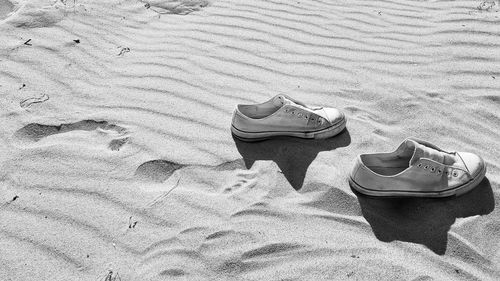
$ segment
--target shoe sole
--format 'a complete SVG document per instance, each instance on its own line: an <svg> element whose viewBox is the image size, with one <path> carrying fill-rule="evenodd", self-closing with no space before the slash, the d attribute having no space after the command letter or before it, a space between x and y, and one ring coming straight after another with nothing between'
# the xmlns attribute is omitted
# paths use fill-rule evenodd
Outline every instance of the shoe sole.
<svg viewBox="0 0 500 281"><path fill-rule="evenodd" d="M231 128L232 134L237 138L243 141L250 142L254 142L273 138L277 137L288 136L309 139L324 139L332 137L338 134L344 130L346 126L346 118L333 125L325 129L317 131L311 132L305 132L283 131L261 132L248 132L242 131L236 128L232 124Z"/></svg>
<svg viewBox="0 0 500 281"><path fill-rule="evenodd" d="M400 191L381 191L369 189L363 187L358 184L349 176L349 182L352 188L361 193L366 195L380 197L442 197L459 196L464 194L470 191L479 185L480 182L484 179L486 172L486 165L484 163L483 167L476 177L475 177L470 181L458 187L438 192L422 192Z"/></svg>

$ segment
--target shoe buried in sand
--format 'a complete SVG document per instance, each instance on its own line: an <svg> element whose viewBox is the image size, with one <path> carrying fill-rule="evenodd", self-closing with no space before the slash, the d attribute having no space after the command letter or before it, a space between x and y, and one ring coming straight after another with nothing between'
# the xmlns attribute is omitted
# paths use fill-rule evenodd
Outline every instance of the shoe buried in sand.
<svg viewBox="0 0 500 281"><path fill-rule="evenodd" d="M465 152L447 152L425 141L410 138L404 141L394 152L369 154L362 154L357 158L349 180L352 188L364 194L375 196L404 196L427 197L444 197L454 195L460 195L469 191L478 185L485 176L486 168L484 161L477 155Z"/></svg>
<svg viewBox="0 0 500 281"><path fill-rule="evenodd" d="M234 135L238 138L245 141L255 141L280 136L290 136L304 138L324 139L338 134L345 128L346 122L344 114L337 109L333 108L311 108L285 95L278 95L264 103L252 105L238 105L233 115L231 130Z"/></svg>

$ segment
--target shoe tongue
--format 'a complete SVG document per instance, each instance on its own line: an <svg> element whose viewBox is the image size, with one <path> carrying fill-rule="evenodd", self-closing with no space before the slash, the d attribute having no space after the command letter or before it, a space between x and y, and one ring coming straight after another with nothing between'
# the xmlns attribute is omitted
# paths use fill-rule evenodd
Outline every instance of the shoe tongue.
<svg viewBox="0 0 500 281"><path fill-rule="evenodd" d="M294 102L288 99L286 96L282 95L278 95L273 98L273 104L278 107L280 107L286 104L294 104Z"/></svg>
<svg viewBox="0 0 500 281"><path fill-rule="evenodd" d="M406 140L404 144L404 146L405 144L407 149L413 149L413 154L410 160L410 165L412 165L417 162L420 158L425 158L433 160L439 163L443 163L444 165L445 159L445 154L442 152L426 146L412 140Z"/></svg>

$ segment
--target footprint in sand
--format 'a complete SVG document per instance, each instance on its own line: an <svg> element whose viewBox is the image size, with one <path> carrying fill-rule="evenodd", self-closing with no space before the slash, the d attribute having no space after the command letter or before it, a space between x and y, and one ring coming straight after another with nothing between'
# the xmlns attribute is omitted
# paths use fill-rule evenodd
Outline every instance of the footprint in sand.
<svg viewBox="0 0 500 281"><path fill-rule="evenodd" d="M222 192L226 194L237 193L238 191L252 189L257 183L257 178L256 180L257 175L254 171L250 171L239 169L241 170L235 171L235 176L233 181L232 181L224 187Z"/></svg>
<svg viewBox="0 0 500 281"><path fill-rule="evenodd" d="M160 14L174 14L185 15L195 11L197 11L209 5L209 1L205 0L147 0L143 0L143 1L147 7Z"/></svg>
<svg viewBox="0 0 500 281"><path fill-rule="evenodd" d="M186 165L173 162L167 160L159 159L143 162L136 170L135 175L138 178L142 180L151 181L160 183L165 181L177 170L186 167L194 167L202 170L206 173L203 175L208 176L207 173L211 172L232 171L233 170L244 169L244 165L242 159L238 159L233 161L229 161L215 166L205 165Z"/></svg>
<svg viewBox="0 0 500 281"><path fill-rule="evenodd" d="M119 151L123 145L124 145L128 142L129 138L130 137L122 137L120 138L114 139L109 143L108 148L114 151Z"/></svg>
<svg viewBox="0 0 500 281"><path fill-rule="evenodd" d="M70 123L57 125L46 125L35 123L31 123L16 131L14 135L14 138L23 143L34 143L52 135L68 133L74 131L91 131L98 130L102 132L116 135L118 136L109 143L108 148L115 151L119 150L128 140L126 129L117 125L111 124L106 121L85 120L74 123Z"/></svg>
<svg viewBox="0 0 500 281"><path fill-rule="evenodd" d="M135 176L143 180L151 181L159 183L163 182L169 178L175 171L186 166L181 164L176 163L165 160L152 160L142 164L136 169Z"/></svg>
<svg viewBox="0 0 500 281"><path fill-rule="evenodd" d="M167 160L158 159L145 162L139 165L135 172L134 177L140 181L158 183L165 183L176 173L175 179L168 184L170 188L152 202L156 204L163 200L166 196L180 185L183 189L185 186L185 182L189 182L188 186L196 186L195 190L204 193L215 193L222 194L226 197L244 197L249 198L253 196L247 193L258 194L269 186L265 184L262 186L258 184L262 173L246 169L242 158L216 165L191 165L181 164ZM269 192L269 196L275 193L274 189L279 190L281 189L274 187L272 192ZM278 184L270 184L276 186Z"/></svg>

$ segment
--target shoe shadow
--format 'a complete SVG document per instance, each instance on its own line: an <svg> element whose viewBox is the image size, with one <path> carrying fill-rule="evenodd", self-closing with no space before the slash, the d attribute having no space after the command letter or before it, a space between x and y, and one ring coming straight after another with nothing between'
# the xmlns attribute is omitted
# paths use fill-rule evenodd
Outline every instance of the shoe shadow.
<svg viewBox="0 0 500 281"><path fill-rule="evenodd" d="M304 139L292 137L282 137L256 142L245 142L240 140L233 135L233 139L239 152L242 156L247 169L251 168L255 161L260 160L271 160L275 162L281 170L285 177L295 190L301 190L306 173L308 168L319 152L333 150L339 147L343 147L348 146L351 142L350 134L346 128L341 133L333 137L321 140L309 139Z"/></svg>
<svg viewBox="0 0 500 281"><path fill-rule="evenodd" d="M371 226L376 238L384 242L390 242L396 240L421 244L427 247L438 255L446 254L448 232L457 218L463 218L478 215L485 215L491 213L495 207L493 193L489 181L486 177L478 186L469 192L458 197L438 198L382 198L363 195L351 188L358 198L362 213L365 218Z"/></svg>

